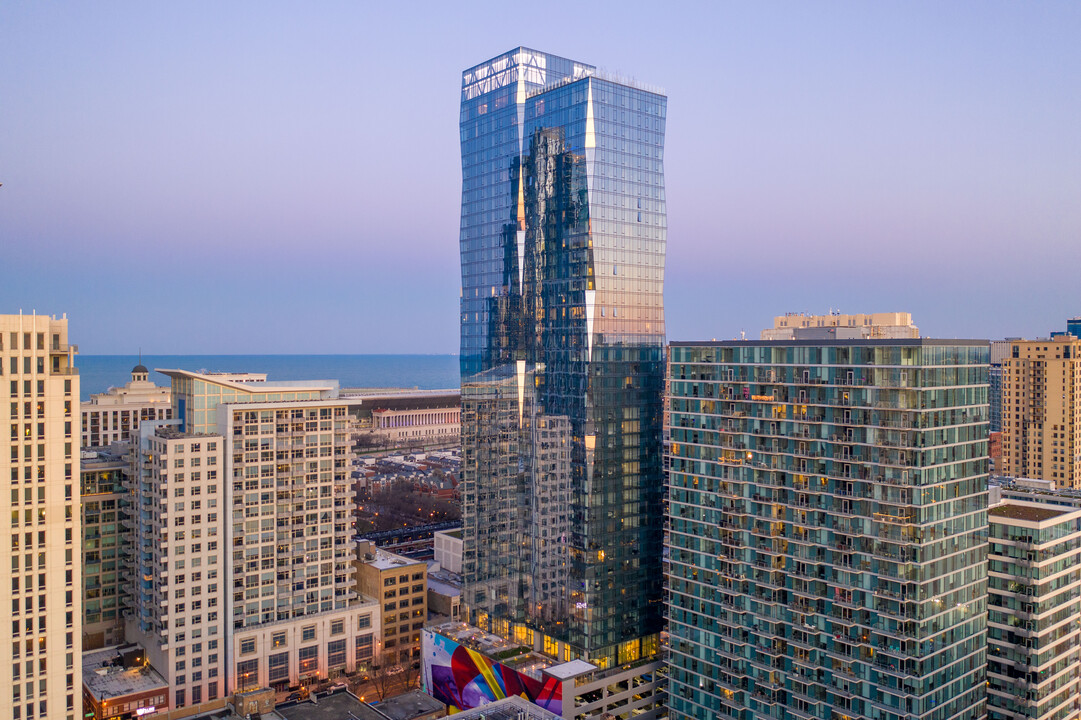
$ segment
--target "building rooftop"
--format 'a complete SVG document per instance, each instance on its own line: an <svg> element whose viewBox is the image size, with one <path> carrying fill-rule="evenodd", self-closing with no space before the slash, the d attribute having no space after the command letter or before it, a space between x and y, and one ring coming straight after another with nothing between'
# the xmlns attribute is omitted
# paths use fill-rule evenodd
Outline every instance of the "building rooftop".
<svg viewBox="0 0 1081 720"><path fill-rule="evenodd" d="M152 667L145 660L136 667L125 668L120 660L122 651L136 650L143 651L137 645L115 646L85 653L82 657L83 687L97 700L134 695L160 689L167 695L169 686L165 679Z"/></svg>
<svg viewBox="0 0 1081 720"><path fill-rule="evenodd" d="M376 710L392 720L407 720L440 712L445 713L447 708L443 703L430 696L421 690L414 690L386 699L373 705Z"/></svg>
<svg viewBox="0 0 1081 720"><path fill-rule="evenodd" d="M546 673L560 680L564 680L588 673L593 672L598 667L582 659L577 659L548 668Z"/></svg>
<svg viewBox="0 0 1081 720"><path fill-rule="evenodd" d="M317 696L314 702L310 700L287 705L280 705L275 708L275 712L287 720L387 720L387 716L377 711L349 692L340 691L332 694Z"/></svg>
<svg viewBox="0 0 1081 720"><path fill-rule="evenodd" d="M438 580L433 580L429 575L427 586L428 590L437 594L450 597L460 596L461 592L461 587L446 582L442 582Z"/></svg>
<svg viewBox="0 0 1081 720"><path fill-rule="evenodd" d="M903 338L892 338L888 339L869 339L761 340L748 339L744 340L671 341L669 345L679 347L695 347L699 346L712 347L741 347L754 346L777 347L793 346L802 347L825 346L840 344L852 346L909 346L913 347L928 346L988 346L990 341L979 339Z"/></svg>
<svg viewBox="0 0 1081 720"><path fill-rule="evenodd" d="M1041 506L1009 502L989 508L989 516L993 518L1001 518L1031 522L1041 522L1068 514L1073 511L1065 507L1049 506Z"/></svg>
<svg viewBox="0 0 1081 720"><path fill-rule="evenodd" d="M259 373L231 373L193 372L180 369L167 369L157 368L154 370L173 379L182 378L191 378L251 393L264 393L269 394L285 392L294 392L317 391L338 393L338 380L272 381L265 381L266 375Z"/></svg>
<svg viewBox="0 0 1081 720"><path fill-rule="evenodd" d="M424 561L416 560L382 550L369 543L367 554L372 554L373 558L369 560L366 555L361 555L361 561L367 565L379 570L386 570L401 567L406 567L418 565L428 566Z"/></svg>
<svg viewBox="0 0 1081 720"><path fill-rule="evenodd" d="M465 647L485 655L491 659L534 679L541 680L546 672L558 662L517 643L486 632L465 622L455 621L448 621L427 626L426 631L437 633L452 640Z"/></svg>
<svg viewBox="0 0 1081 720"><path fill-rule="evenodd" d="M127 462L123 455L113 451L109 448L83 448L80 453L81 459L81 465L83 470L94 469L110 469L106 466L127 466Z"/></svg>
<svg viewBox="0 0 1081 720"><path fill-rule="evenodd" d="M461 711L453 716L457 720L478 720L483 717L487 720L558 720L560 716L538 706L519 696L510 696L470 710Z"/></svg>

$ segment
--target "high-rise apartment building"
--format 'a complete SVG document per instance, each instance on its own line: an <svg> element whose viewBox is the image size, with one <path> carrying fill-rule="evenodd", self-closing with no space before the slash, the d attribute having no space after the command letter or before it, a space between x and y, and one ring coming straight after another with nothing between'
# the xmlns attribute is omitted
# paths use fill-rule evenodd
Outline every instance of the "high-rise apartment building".
<svg viewBox="0 0 1081 720"><path fill-rule="evenodd" d="M1072 720L1079 717L1078 697L1081 668L1081 598L1081 510L1048 504L1012 500L990 507L988 646L988 720Z"/></svg>
<svg viewBox="0 0 1081 720"><path fill-rule="evenodd" d="M230 692L258 687L286 687L352 671L371 646L371 618L378 604L358 598L353 560L349 474L350 421L345 401L339 399L336 381L266 382L262 375L253 382L245 375L218 375L164 369L173 382L174 411L186 433L213 433L224 439L224 473L221 491L227 520L224 528L227 547L225 613Z"/></svg>
<svg viewBox="0 0 1081 720"><path fill-rule="evenodd" d="M565 659L582 658L604 669L658 656L662 624L661 597L662 503L663 283L666 231L663 161L666 97L634 82L607 77L588 65L530 49L518 48L463 72L460 122L463 180L460 245L462 280L461 310L463 558L464 604L470 620L484 629ZM648 698L634 710L654 708Z"/></svg>
<svg viewBox="0 0 1081 720"><path fill-rule="evenodd" d="M1014 477L1053 480L1060 487L1081 488L1081 359L1081 340L1069 335L1061 335L1050 339L1011 341L1009 354L1003 362L1002 403L1002 462L999 474Z"/></svg>
<svg viewBox="0 0 1081 720"><path fill-rule="evenodd" d="M228 617L224 597L227 591L229 546L226 537L228 514L224 501L224 443L221 435L180 431L180 419L143 421L131 479L132 507L130 514L132 558L128 587L130 607L126 617L125 639L145 647L147 662L160 673L170 688L165 706L155 705L160 713L167 708L182 715L222 706L229 691L226 686Z"/></svg>
<svg viewBox="0 0 1081 720"><path fill-rule="evenodd" d="M221 433L226 439L231 475L227 498L233 519L228 531L232 550L230 607L232 652L236 660L238 688L243 677L259 678L259 686L288 686L336 676L354 669L365 638L372 639L371 618L378 605L358 598L354 565L351 486L349 480L350 429L346 407L343 401L332 399L236 403L218 407Z"/></svg>
<svg viewBox="0 0 1081 720"><path fill-rule="evenodd" d="M130 460L116 446L113 450L83 451L81 461L80 501L82 516L83 652L124 643L124 623L121 609L125 607L127 576L126 560L130 557L130 542L132 531L130 482L128 477Z"/></svg>
<svg viewBox="0 0 1081 720"><path fill-rule="evenodd" d="M79 378L73 361L76 348L68 344L68 321L43 315L0 315L0 401L10 425L9 449L0 454L0 474L10 486L0 498L0 511L10 519L10 532L5 533L2 547L8 558L0 566L0 607L10 614L11 665L0 682L0 717L17 720L74 719L82 714L80 687L82 624L81 532L78 493L80 467L78 418Z"/></svg>
<svg viewBox="0 0 1081 720"><path fill-rule="evenodd" d="M987 506L987 343L977 341L909 340L673 342L669 350L667 417L669 444L668 616L670 680L671 718L944 720L981 718L985 714Z"/></svg>
<svg viewBox="0 0 1081 720"><path fill-rule="evenodd" d="M357 597L351 538L348 459L352 423L334 381L268 382L262 374L224 374L163 370L172 380L173 420L142 421L133 477L132 600L125 638L145 646L148 660L169 683L169 711L186 714L221 706L228 695L263 688L281 689L350 672L370 659L377 602Z"/></svg>

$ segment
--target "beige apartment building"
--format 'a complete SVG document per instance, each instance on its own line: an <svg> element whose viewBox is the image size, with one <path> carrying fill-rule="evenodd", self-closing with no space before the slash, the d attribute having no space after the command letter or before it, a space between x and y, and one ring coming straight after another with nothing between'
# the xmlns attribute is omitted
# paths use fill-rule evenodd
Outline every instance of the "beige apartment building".
<svg viewBox="0 0 1081 720"><path fill-rule="evenodd" d="M266 382L265 375L197 373L180 370L160 370L172 379L174 411L184 433L219 436L224 442L222 495L226 554L223 560L226 682L227 693L271 687L278 689L305 685L355 671L372 657L378 634L374 616L377 604L358 597L353 562L349 461L353 421L334 381Z"/></svg>
<svg viewBox="0 0 1081 720"><path fill-rule="evenodd" d="M90 400L81 404L82 442L83 447L104 447L116 442L129 442L137 439L139 423L145 420L167 419L171 417L171 391L169 387L158 386L149 380L149 370L139 363L131 370L131 381L122 387L112 388L107 392L92 395Z"/></svg>
<svg viewBox="0 0 1081 720"><path fill-rule="evenodd" d="M1048 339L1011 341L1009 354L1002 362L1002 461L1000 474L1012 477L1052 480L1060 487L1079 488L1081 484L1081 407L1079 395L1081 387L1081 341L1069 334Z"/></svg>
<svg viewBox="0 0 1081 720"><path fill-rule="evenodd" d="M127 590L132 599L124 638L145 647L147 660L169 684L168 704L155 710L175 719L221 707L232 693L272 687L281 690L352 672L369 661L377 644L377 603L356 596L347 462L352 421L333 381L270 383L263 374L224 374L161 370L172 379L173 420L145 420L139 428L139 447L131 476L133 565Z"/></svg>
<svg viewBox="0 0 1081 720"><path fill-rule="evenodd" d="M179 430L180 419L143 422L139 431L139 446L131 475L132 509L130 515L133 562L127 588L130 605L125 617L126 640L145 647L147 661L167 682L169 690L166 704L154 706L157 714L168 711L173 719L224 706L226 695L226 630L228 618L223 597L227 581L228 546L225 535L227 512L224 501L224 441L219 435L187 433Z"/></svg>
<svg viewBox="0 0 1081 720"><path fill-rule="evenodd" d="M919 337L919 329L912 324L911 314L906 312L892 312L888 313L852 314L831 313L824 315L809 315L802 313L790 313L774 317L774 327L761 331L760 340L779 340L810 339L817 334L831 331L847 339L898 339Z"/></svg>
<svg viewBox="0 0 1081 720"><path fill-rule="evenodd" d="M372 626L377 605L358 596L353 568L352 505L349 481L350 421L345 404L333 397L322 399L235 402L218 406L218 427L226 439L230 473L228 496L231 520L228 530L231 549L229 606L231 651L235 660L235 690L304 685L354 672L373 653L376 631Z"/></svg>
<svg viewBox="0 0 1081 720"><path fill-rule="evenodd" d="M377 649L377 662L393 661L404 665L420 658L421 634L427 618L427 563L382 550L369 541L359 542L357 549L356 572L359 589L364 596L377 599L382 608L380 616L382 647Z"/></svg>
<svg viewBox="0 0 1081 720"><path fill-rule="evenodd" d="M82 634L81 535L78 490L80 469L78 416L79 378L73 362L77 348L68 344L67 318L21 315L0 315L0 407L9 420L8 449L0 454L0 473L11 490L0 494L0 513L12 523L0 546L11 559L0 563L0 607L10 614L11 665L0 682L0 718L19 720L73 720L82 714L81 691L74 683L82 676L80 643Z"/></svg>

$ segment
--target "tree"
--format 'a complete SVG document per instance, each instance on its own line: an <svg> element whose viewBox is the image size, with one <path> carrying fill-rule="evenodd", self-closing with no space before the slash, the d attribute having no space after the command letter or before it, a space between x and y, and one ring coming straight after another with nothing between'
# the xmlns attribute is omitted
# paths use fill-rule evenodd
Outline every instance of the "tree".
<svg viewBox="0 0 1081 720"><path fill-rule="evenodd" d="M376 659L370 674L370 682L379 700L383 700L390 696L392 690L401 680L400 676L404 669L398 662L397 650L392 649L382 651Z"/></svg>

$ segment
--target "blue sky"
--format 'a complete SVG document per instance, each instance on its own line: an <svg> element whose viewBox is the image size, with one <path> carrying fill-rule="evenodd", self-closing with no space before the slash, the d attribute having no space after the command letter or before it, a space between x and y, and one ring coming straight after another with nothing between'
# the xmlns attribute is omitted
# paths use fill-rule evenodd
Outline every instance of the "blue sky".
<svg viewBox="0 0 1081 720"><path fill-rule="evenodd" d="M911 311L925 334L947 337L1036 336L1058 329L1081 308L1081 5L1075 2L577 3L82 3L6 2L0 6L0 248L6 282L0 286L0 312L69 313L72 339L87 353L256 353L457 352L460 167L457 127L461 70L518 45L540 48L663 87L669 96L665 167L669 215L665 313L671 341L752 335L783 311Z"/></svg>

